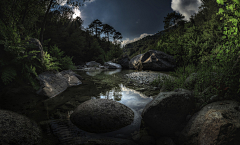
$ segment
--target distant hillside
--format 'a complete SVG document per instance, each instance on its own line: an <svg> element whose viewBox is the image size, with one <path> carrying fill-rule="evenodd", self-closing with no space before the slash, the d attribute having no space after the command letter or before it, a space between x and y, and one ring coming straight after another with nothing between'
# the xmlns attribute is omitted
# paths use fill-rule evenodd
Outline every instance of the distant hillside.
<svg viewBox="0 0 240 145"><path fill-rule="evenodd" d="M143 53L144 51L145 50L150 46L154 44L159 39L161 35L164 35L164 33L172 29L177 29L175 28L179 25L177 24L173 26L177 26L175 27L171 26L168 28L155 34L150 36L150 35L147 36L137 41L130 43L126 44L123 48L123 51L124 55L128 55L131 58L136 55L139 54Z"/></svg>

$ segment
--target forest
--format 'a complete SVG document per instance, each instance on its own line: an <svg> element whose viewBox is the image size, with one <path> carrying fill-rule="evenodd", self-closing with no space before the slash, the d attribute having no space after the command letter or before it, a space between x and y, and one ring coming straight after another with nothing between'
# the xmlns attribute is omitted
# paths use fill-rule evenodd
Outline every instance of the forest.
<svg viewBox="0 0 240 145"><path fill-rule="evenodd" d="M162 51L175 57L178 65L183 66L187 65L191 62L197 66L202 63L218 57L217 53L223 45L230 41L230 37L226 37L224 33L226 22L229 27L234 27L233 23L228 22L229 18L217 13L221 7L230 16L235 16L233 10L227 10L225 5L216 3L216 0L202 0L202 4L198 13L191 16L190 21L181 20L184 16L175 12L168 14L164 19L164 29L166 30L170 27L170 22L179 20L177 25L167 31L162 35L149 36L135 42L128 44L123 48L119 47L122 37L121 33L116 30L111 26L107 24L102 24L101 20L95 19L87 28L83 28L83 20L79 17L72 19L73 11L67 7L62 7L54 0L0 0L0 7L0 77L1 75L0 84L1 88L15 82L29 82L37 91L38 87L36 77L41 73L47 71L59 71L67 69L74 69L76 65L82 64L89 61L96 61L101 63L127 55L131 58L135 56L146 52L151 49ZM28 38L36 38L42 43L44 52L44 62L39 66L39 59L35 56L30 54L36 54L36 51L25 51L31 49L31 45L27 45ZM81 7L85 0L81 3L75 3L70 0L68 3L76 7ZM232 43L236 48L233 54L239 51L238 43L231 40ZM221 53L222 55L227 53L222 48ZM237 56L236 54L231 60L236 60ZM231 4L234 3L230 0L226 1ZM102 33L106 37L99 37ZM57 8L53 11L50 11L51 8ZM111 36L114 41L109 41Z"/></svg>
<svg viewBox="0 0 240 145"><path fill-rule="evenodd" d="M101 63L111 60L118 57L123 53L119 42L122 38L121 33L117 31L111 26L107 24L102 24L101 20L95 19L86 29L82 27L83 21L80 17L72 18L73 10L65 6L62 6L54 0L46 1L48 0L23 0L19 1L15 0L4 0L0 2L0 15L3 16L0 20L0 53L1 57L0 62L1 86L5 86L14 81L29 81L36 90L37 88L36 75L46 71L59 71L67 69L73 69L77 65L90 61L95 61ZM37 57L28 58L29 54L36 54L36 51L29 51L31 46L26 44L29 38L37 38L41 43L45 52L44 59L44 63L40 65L38 62ZM70 1L69 4L78 7L86 1L75 3ZM56 10L52 11L49 10L56 7ZM100 37L101 33L105 35L105 37ZM112 37L114 41L109 41L110 37Z"/></svg>

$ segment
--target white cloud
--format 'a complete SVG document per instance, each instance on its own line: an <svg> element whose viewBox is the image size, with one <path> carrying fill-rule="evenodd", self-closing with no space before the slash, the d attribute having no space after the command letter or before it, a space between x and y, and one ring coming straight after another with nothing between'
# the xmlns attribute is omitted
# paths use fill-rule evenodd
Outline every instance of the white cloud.
<svg viewBox="0 0 240 145"><path fill-rule="evenodd" d="M77 17L78 16L82 18L80 8L76 8L74 9L73 10L74 14L73 15L73 19ZM67 4L67 0L56 0L59 5L60 3L60 6L66 6L70 8L74 7ZM90 3L94 2L96 0L89 0L91 1L87 0L84 2L84 6L85 6ZM83 1L80 3L83 4Z"/></svg>
<svg viewBox="0 0 240 145"><path fill-rule="evenodd" d="M193 15L194 13L198 13L198 9L200 9L197 7L200 7L202 2L200 1L202 0L172 0L171 7L173 10L183 15L184 16L186 17L181 20L184 20L189 21L192 14ZM177 23L176 21L175 23Z"/></svg>

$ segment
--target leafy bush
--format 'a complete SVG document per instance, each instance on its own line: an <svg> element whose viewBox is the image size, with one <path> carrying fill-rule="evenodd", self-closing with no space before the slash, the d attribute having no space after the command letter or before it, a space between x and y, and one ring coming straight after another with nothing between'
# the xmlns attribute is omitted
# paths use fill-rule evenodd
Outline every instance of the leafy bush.
<svg viewBox="0 0 240 145"><path fill-rule="evenodd" d="M21 40L20 36L17 29L16 24L12 27L10 27L6 26L0 19L0 45L3 45L4 50L1 50L2 55L0 59L0 68L1 79L5 86L6 85L7 85L18 77L24 80L24 79L31 83L34 89L37 90L39 87L38 82L33 78L38 77L38 76L36 72L36 68L42 67L38 65L40 61L36 56L36 54L40 51L30 51L27 53L26 49L29 49L26 47L24 47L29 37L27 35L26 40Z"/></svg>
<svg viewBox="0 0 240 145"><path fill-rule="evenodd" d="M61 68L62 70L66 70L71 69L71 70L76 69L76 67L74 63L73 64L72 59L73 57L66 56L64 57L60 60L61 66L62 64Z"/></svg>
<svg viewBox="0 0 240 145"><path fill-rule="evenodd" d="M52 48L52 45L49 50L49 52L53 58L47 61L53 62L52 63L51 62L52 66L60 65L61 70L76 69L75 65L72 61L72 58L74 57L71 57L67 56L63 57L64 52L59 49L55 44ZM51 69L56 69L57 71L58 67L56 67Z"/></svg>

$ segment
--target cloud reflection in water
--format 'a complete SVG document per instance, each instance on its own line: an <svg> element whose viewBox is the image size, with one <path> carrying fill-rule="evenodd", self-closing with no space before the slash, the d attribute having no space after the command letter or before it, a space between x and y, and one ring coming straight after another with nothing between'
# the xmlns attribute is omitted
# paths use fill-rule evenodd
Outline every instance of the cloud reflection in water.
<svg viewBox="0 0 240 145"><path fill-rule="evenodd" d="M105 94L102 94L102 93L99 95L100 99L109 99L114 100L127 106L135 110L141 114L143 110L143 109L146 105L148 103L153 99L152 97L148 97L141 93L132 89L126 87L122 84L119 84L119 88L114 88L109 91ZM92 99L96 99L96 97L92 97Z"/></svg>

